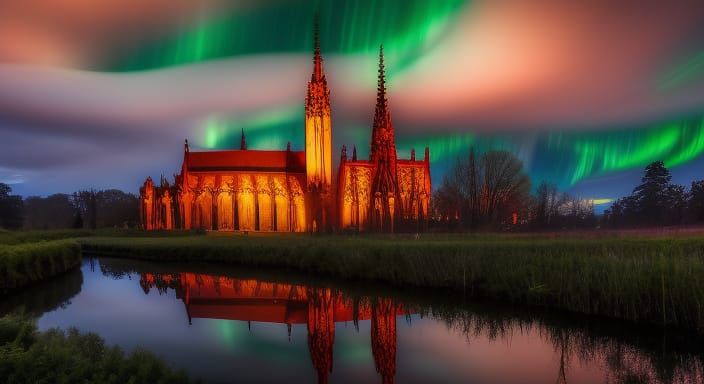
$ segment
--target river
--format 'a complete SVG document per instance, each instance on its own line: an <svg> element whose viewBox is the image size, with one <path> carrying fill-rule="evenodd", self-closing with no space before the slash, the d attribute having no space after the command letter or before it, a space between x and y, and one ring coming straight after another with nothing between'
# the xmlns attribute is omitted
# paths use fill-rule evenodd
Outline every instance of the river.
<svg viewBox="0 0 704 384"><path fill-rule="evenodd" d="M0 312L21 311L37 315L39 329L74 327L101 335L109 345L118 345L129 352L140 346L154 352L174 369L185 369L190 377L209 383L233 382L430 383L704 383L704 346L696 335L562 313L482 302L442 292L395 288L366 282L355 284L321 280L284 271L261 271L207 264L159 264L126 259L85 258L79 270L57 278L0 302Z"/></svg>

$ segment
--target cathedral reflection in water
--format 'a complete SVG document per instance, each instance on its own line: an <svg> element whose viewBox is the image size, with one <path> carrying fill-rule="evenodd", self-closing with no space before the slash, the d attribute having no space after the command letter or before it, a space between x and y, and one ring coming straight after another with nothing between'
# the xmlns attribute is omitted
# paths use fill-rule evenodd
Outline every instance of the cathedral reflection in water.
<svg viewBox="0 0 704 384"><path fill-rule="evenodd" d="M376 369L381 376L383 383L393 383L396 372L396 320L399 315L408 314L402 305L389 298L374 298L352 299L343 295L340 290L282 283L265 282L253 279L243 279L192 273L140 273L140 284L146 294L155 288L161 293L174 289L177 298L183 301L190 325L193 318L203 318L287 324L289 335L293 324L307 324L308 346L313 366L317 372L319 383L326 383L333 368L333 348L335 336L335 323L352 321L357 328L359 320L371 320L371 347Z"/></svg>

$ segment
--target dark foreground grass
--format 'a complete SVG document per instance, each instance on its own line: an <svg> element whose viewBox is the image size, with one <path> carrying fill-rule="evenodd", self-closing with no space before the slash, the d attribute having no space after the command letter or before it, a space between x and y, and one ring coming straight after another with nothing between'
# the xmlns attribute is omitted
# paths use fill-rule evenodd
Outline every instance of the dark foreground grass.
<svg viewBox="0 0 704 384"><path fill-rule="evenodd" d="M75 328L64 331L55 328L44 332L38 332L33 321L16 315L0 317L0 375L4 383L171 383L185 383L189 380L184 372L174 373L159 359L151 352L139 349L127 355L118 347L107 347L99 336L93 333L81 334Z"/></svg>
<svg viewBox="0 0 704 384"><path fill-rule="evenodd" d="M10 291L65 272L80 265L81 259L81 250L76 240L60 240L46 241L13 245L6 245L0 244L0 296Z"/></svg>
<svg viewBox="0 0 704 384"><path fill-rule="evenodd" d="M704 333L704 237L686 237L569 239L563 238L551 239L539 236L453 236L399 237L217 236L209 235L196 237L112 238L93 237L80 240L84 251L95 254L165 261L212 261L254 266L282 267L347 279L363 279L384 281L399 285L450 289L458 295L477 296L509 302L550 307L582 313L693 329Z"/></svg>

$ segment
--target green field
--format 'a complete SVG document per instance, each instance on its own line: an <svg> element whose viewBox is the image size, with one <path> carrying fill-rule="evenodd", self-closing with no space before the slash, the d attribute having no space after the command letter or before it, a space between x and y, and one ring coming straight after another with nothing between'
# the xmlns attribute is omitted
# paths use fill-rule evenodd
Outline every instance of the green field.
<svg viewBox="0 0 704 384"><path fill-rule="evenodd" d="M84 251L95 254L163 261L209 261L261 267L278 267L344 279L382 281L397 285L447 289L456 295L475 296L507 302L541 306L600 316L681 327L704 331L704 236L688 234L683 236L638 236L633 234L600 236L508 235L424 235L419 238L412 236L329 236L213 234L202 236L110 237L96 236L79 239Z"/></svg>

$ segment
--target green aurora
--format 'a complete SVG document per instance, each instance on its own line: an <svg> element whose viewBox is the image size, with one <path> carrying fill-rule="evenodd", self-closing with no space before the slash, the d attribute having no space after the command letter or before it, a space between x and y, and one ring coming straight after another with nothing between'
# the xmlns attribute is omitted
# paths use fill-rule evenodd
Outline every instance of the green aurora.
<svg viewBox="0 0 704 384"><path fill-rule="evenodd" d="M344 0L334 2L312 1L303 6L295 2L276 2L246 9L200 15L170 34L146 38L115 52L92 69L97 71L118 72L144 71L211 60L269 53L306 53L312 50L311 32L316 12L320 15L323 52L330 55L375 55L381 41L385 45L390 80L414 65L421 57L429 53L456 23L458 14L473 5L466 0L425 1L421 0ZM419 135L398 135L399 156L407 158L412 147L422 156L424 146L430 147L434 175L440 175L473 145L477 150L504 149L515 151L525 161L533 180L550 180L565 189L591 177L640 168L652 161L662 159L670 167L676 167L696 159L704 153L704 120L696 118L668 121L643 128L573 132L546 132L493 135L467 128L451 132L447 130ZM288 139L296 148L303 142L303 105L296 105L272 105L270 109L239 116L209 116L200 122L201 138L195 143L205 148L232 148L239 144L240 129L245 128L250 148L284 148ZM669 92L702 75L704 68L704 52L688 58L653 81L661 92ZM339 122L334 121L336 152L341 144L356 145L360 156L366 156L371 121L353 121Z"/></svg>

